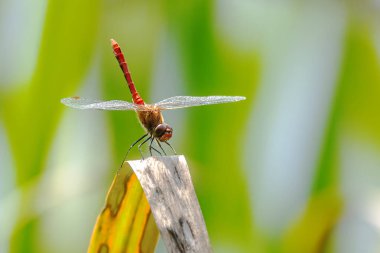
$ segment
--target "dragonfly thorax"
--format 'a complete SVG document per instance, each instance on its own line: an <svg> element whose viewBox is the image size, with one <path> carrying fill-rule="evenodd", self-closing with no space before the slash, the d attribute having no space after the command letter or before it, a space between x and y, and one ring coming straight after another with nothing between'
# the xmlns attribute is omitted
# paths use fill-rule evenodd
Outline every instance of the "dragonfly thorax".
<svg viewBox="0 0 380 253"><path fill-rule="evenodd" d="M162 142L164 142L168 140L172 137L173 130L168 124L164 123L164 120L160 110L157 109L153 107L152 110L142 111L138 111L138 116L141 123L154 138L156 138Z"/></svg>

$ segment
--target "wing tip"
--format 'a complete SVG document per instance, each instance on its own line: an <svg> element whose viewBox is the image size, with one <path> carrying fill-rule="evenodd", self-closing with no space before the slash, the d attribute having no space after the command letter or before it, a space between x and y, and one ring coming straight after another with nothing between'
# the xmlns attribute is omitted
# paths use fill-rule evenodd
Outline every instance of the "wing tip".
<svg viewBox="0 0 380 253"><path fill-rule="evenodd" d="M79 100L81 98L78 96L74 96L72 97L62 98L60 101L61 103L67 106L68 106L72 107L71 102L75 100Z"/></svg>
<svg viewBox="0 0 380 253"><path fill-rule="evenodd" d="M246 100L246 97L242 96L233 96L232 98L234 102L236 102Z"/></svg>
<svg viewBox="0 0 380 253"><path fill-rule="evenodd" d="M78 96L74 96L70 97L62 98L61 101L77 100L78 100L81 98Z"/></svg>
<svg viewBox="0 0 380 253"><path fill-rule="evenodd" d="M226 96L222 95L224 96L211 96L209 97L221 98L232 99L230 100L237 101L246 100L246 97L242 96Z"/></svg>
<svg viewBox="0 0 380 253"><path fill-rule="evenodd" d="M66 104L69 99L70 98L63 98L59 101L63 104Z"/></svg>

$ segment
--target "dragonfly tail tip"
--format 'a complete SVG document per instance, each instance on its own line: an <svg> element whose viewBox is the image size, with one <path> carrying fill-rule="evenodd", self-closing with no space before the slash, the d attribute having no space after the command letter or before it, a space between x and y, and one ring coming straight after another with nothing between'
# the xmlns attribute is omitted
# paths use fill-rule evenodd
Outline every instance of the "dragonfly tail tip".
<svg viewBox="0 0 380 253"><path fill-rule="evenodd" d="M110 40L112 46L118 45L117 44L117 43L112 37Z"/></svg>

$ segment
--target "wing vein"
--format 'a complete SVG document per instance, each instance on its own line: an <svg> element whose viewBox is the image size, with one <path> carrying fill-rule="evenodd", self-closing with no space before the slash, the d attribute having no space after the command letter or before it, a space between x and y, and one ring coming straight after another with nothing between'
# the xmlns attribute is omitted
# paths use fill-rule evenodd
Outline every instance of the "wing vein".
<svg viewBox="0 0 380 253"><path fill-rule="evenodd" d="M188 96L176 96L174 97L168 98L154 104L154 106L155 106L162 110L182 108L193 106L197 106L217 104L226 103L236 102L247 99L245 97L237 96L204 96L200 97Z"/></svg>

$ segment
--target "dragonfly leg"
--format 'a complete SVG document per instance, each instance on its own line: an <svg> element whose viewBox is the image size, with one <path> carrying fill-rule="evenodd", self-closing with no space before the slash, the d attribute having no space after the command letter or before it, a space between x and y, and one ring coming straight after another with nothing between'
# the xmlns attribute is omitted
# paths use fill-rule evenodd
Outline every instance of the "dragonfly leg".
<svg viewBox="0 0 380 253"><path fill-rule="evenodd" d="M160 148L163 152L166 156L167 155L163 148L162 147L159 141L156 139L156 141Z"/></svg>
<svg viewBox="0 0 380 253"><path fill-rule="evenodd" d="M152 149L156 151L158 154L162 156L161 152L160 152L155 148L152 146L153 140L154 142L154 137L151 137L151 141L149 147L150 152L151 156L153 156L152 153Z"/></svg>
<svg viewBox="0 0 380 253"><path fill-rule="evenodd" d="M142 158L143 160L144 158L144 157L141 150L141 146L151 139L152 138L154 137L148 136L148 138L146 138L143 142L138 145L138 149Z"/></svg>
<svg viewBox="0 0 380 253"><path fill-rule="evenodd" d="M130 146L126 154L120 167L122 166L128 155L131 149L139 142L148 135L148 133L146 134L141 137Z"/></svg>
<svg viewBox="0 0 380 253"><path fill-rule="evenodd" d="M177 155L177 154L173 147L166 141L164 142L171 148L175 155Z"/></svg>

